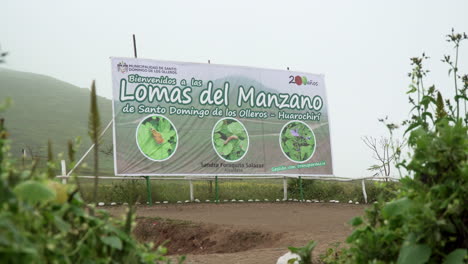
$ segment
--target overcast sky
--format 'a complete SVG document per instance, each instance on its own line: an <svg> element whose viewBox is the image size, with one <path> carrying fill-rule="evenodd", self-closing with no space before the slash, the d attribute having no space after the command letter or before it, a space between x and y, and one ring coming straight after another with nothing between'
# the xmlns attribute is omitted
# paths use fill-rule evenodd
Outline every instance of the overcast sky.
<svg viewBox="0 0 468 264"><path fill-rule="evenodd" d="M409 116L406 92L409 82L407 75L411 68L408 59L425 52L432 58L426 66L432 70L427 83L434 83L440 90L451 92L454 88L447 75L447 69L440 61L443 54L453 53L452 46L444 40L452 27L461 32L468 32L468 1L379 1L375 0L361 1L218 1L86 1L33 1L7 0L0 3L0 42L2 49L11 52L4 67L48 75L81 87L88 87L92 79L96 79L99 95L111 98L110 57L133 57L132 34L137 34L138 57L155 59L194 62L205 62L209 59L214 63L281 69L289 67L293 70L325 74L328 95L335 174L342 177L359 177L372 175L366 170L373 162L370 152L361 141L361 136L370 135L378 137L387 133L377 119L388 115L391 120L400 121ZM468 41L460 52L461 72L468 72ZM1 98L7 91L0 91Z"/></svg>

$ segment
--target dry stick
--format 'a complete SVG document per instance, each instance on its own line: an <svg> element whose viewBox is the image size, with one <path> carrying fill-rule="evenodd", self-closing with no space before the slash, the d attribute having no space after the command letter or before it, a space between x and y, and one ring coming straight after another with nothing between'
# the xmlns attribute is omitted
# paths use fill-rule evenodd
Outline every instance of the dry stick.
<svg viewBox="0 0 468 264"><path fill-rule="evenodd" d="M98 186L99 156L98 158L99 150L99 139L100 121L98 108L96 91L95 82L93 81L91 85L91 92L90 113L88 127L89 136L94 144L94 178L93 201L96 206L97 204L97 194ZM94 213L92 210L91 212L92 216Z"/></svg>

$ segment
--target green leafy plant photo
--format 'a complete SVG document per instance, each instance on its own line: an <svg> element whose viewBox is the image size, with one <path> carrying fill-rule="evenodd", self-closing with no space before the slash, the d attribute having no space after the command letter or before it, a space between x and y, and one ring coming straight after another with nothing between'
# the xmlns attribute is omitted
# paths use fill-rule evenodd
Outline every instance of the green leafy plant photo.
<svg viewBox="0 0 468 264"><path fill-rule="evenodd" d="M282 130L280 140L282 149L284 153L287 157L293 161L300 162L306 161L313 155L315 148L315 137L311 129L305 123L297 121L293 121L285 125Z"/></svg>
<svg viewBox="0 0 468 264"><path fill-rule="evenodd" d="M141 152L148 158L153 160L160 161L170 158L176 151L178 139L177 133L172 123L165 117L157 115L153 115L141 122L137 130L137 143Z"/></svg>
<svg viewBox="0 0 468 264"><path fill-rule="evenodd" d="M226 118L221 120L217 122L214 129L212 138L214 147L219 156L226 160L231 161L237 161L241 159L246 153L248 149L249 143L248 135L246 130L244 126L238 121L234 119L230 118Z"/></svg>

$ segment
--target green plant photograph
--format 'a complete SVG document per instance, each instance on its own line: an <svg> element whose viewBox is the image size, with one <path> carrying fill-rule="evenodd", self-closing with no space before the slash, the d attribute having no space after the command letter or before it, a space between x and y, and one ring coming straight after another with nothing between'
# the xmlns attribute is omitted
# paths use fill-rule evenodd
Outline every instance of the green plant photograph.
<svg viewBox="0 0 468 264"><path fill-rule="evenodd" d="M226 118L217 122L214 129L212 138L214 147L218 155L224 159L228 161L237 161L243 158L247 152L249 144L248 134L244 126L240 122L235 119L230 118Z"/></svg>
<svg viewBox="0 0 468 264"><path fill-rule="evenodd" d="M165 117L157 115L152 115L141 122L137 130L137 143L140 150L147 158L157 161L162 161L171 157L176 151L178 139L177 133L172 123Z"/></svg>
<svg viewBox="0 0 468 264"><path fill-rule="evenodd" d="M283 152L290 160L298 162L303 162L308 160L313 155L315 148L315 137L312 131L309 126L302 122L298 121L293 121L286 124L282 130L280 138L280 144Z"/></svg>

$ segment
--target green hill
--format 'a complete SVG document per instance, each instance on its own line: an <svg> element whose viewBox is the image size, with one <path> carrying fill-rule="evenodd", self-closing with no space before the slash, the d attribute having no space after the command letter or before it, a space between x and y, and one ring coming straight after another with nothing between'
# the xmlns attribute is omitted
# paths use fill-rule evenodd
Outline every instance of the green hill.
<svg viewBox="0 0 468 264"><path fill-rule="evenodd" d="M66 155L62 158L67 159L67 141L78 136L82 138L81 146L76 156L77 160L88 149L91 144L87 133L89 105L89 89L78 87L51 77L32 73L22 72L0 68L0 101L10 97L14 103L7 110L0 113L5 119L5 124L10 135L13 158L21 158L22 149L26 149L27 160L31 160L31 156L46 160L47 142L50 138L53 143L53 150L55 154L62 152ZM102 129L106 126L112 117L112 111L111 100L99 96L98 100L101 117ZM101 168L107 174L113 172L112 156L101 153ZM112 134L110 128L103 139L102 148L108 150L112 145ZM89 158L84 161L89 163L93 159Z"/></svg>

